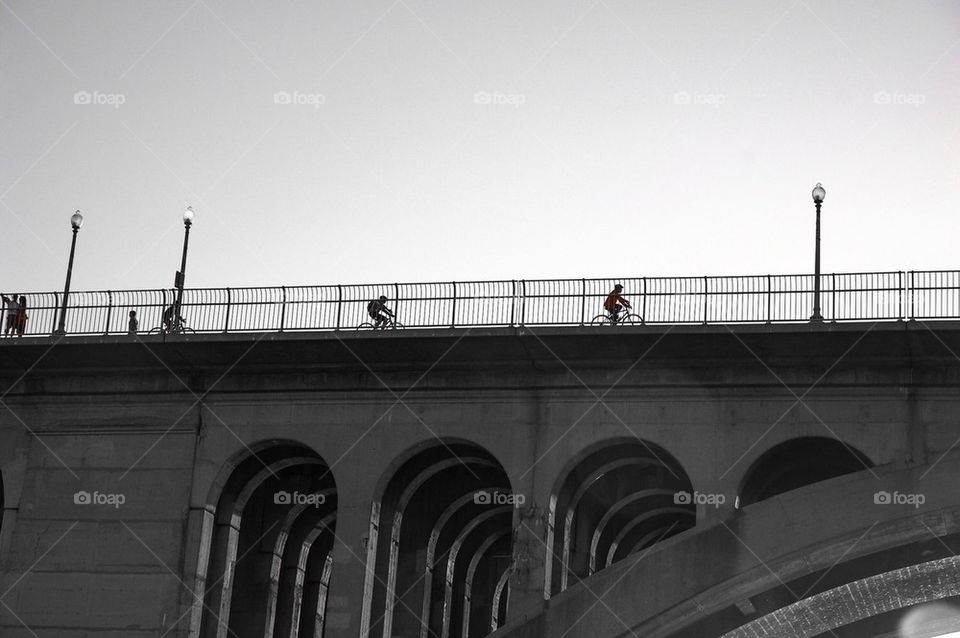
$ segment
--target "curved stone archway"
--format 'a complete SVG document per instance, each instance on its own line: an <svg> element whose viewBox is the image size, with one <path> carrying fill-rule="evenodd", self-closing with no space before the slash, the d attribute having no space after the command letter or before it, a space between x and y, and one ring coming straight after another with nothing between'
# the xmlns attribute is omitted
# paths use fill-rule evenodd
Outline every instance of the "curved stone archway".
<svg viewBox="0 0 960 638"><path fill-rule="evenodd" d="M547 558L545 574L545 598L564 590L577 581L608 565L608 558L617 555L609 550L613 542L614 551L626 534L636 532L642 535L654 527L662 532L655 540L662 540L693 527L696 522L696 506L677 497L694 492L689 477L674 457L657 445L638 439L618 439L596 444L561 475L550 497L547 528Z"/></svg>
<svg viewBox="0 0 960 638"><path fill-rule="evenodd" d="M720 638L772 638L787 635L797 638L811 638L825 634L835 634L835 630L884 614L953 597L960 596L960 557L949 556L943 558L905 567L860 579L806 598L762 616L732 631L723 634ZM952 609L952 623L948 626L940 626L937 630L960 631L960 605Z"/></svg>
<svg viewBox="0 0 960 638"><path fill-rule="evenodd" d="M739 506L743 507L791 490L842 475L872 469L873 462L860 451L838 439L823 437L802 437L781 442L762 454L745 473L739 492Z"/></svg>
<svg viewBox="0 0 960 638"><path fill-rule="evenodd" d="M361 620L361 635L379 638L401 635L465 638L474 624L463 604L464 585L449 578L449 574L465 574L484 538L507 536L506 548L510 546L513 513L511 498L510 483L502 466L491 454L479 446L463 440L441 440L415 446L397 462L391 464L392 474L380 480L382 493L373 501L367 559L368 566ZM476 560L473 590L484 605L471 607L483 619L489 618L498 578L509 565L510 557L488 552Z"/></svg>
<svg viewBox="0 0 960 638"><path fill-rule="evenodd" d="M205 511L197 570L198 591L205 591L201 609L193 611L198 620L191 634L206 638L262 638L276 635L316 638L322 635L324 610L315 607L326 603L325 596L307 597L306 602L315 608L304 610L303 586L305 572L329 571L329 558L337 507L336 487L328 465L315 451L295 441L273 440L258 443L227 460L211 487L210 503ZM331 540L326 543L325 552L311 552L312 545L304 547L303 541L315 527L322 527ZM303 617L321 619L316 622L302 622ZM274 551L259 551L267 546Z"/></svg>

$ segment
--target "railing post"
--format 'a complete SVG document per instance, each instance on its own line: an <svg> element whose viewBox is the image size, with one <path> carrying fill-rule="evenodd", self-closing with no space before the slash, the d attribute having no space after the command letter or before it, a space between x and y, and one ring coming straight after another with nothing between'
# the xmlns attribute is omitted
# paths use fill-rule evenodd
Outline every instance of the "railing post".
<svg viewBox="0 0 960 638"><path fill-rule="evenodd" d="M836 322L838 314L837 312L836 299L837 286L836 283L836 273L832 273L831 276L831 321Z"/></svg>
<svg viewBox="0 0 960 638"><path fill-rule="evenodd" d="M517 291L516 280L511 280L512 287L511 290L511 306L510 323L511 327L516 327L516 317L517 295Z"/></svg>
<svg viewBox="0 0 960 638"><path fill-rule="evenodd" d="M341 325L342 309L342 302L343 298L342 291L342 285L337 284L338 291L337 310L335 330L340 330Z"/></svg>
<svg viewBox="0 0 960 638"><path fill-rule="evenodd" d="M521 326L525 325L526 297L526 291L525 280L520 280L521 287L520 300L521 298L520 317L520 324Z"/></svg>
<svg viewBox="0 0 960 638"><path fill-rule="evenodd" d="M914 298L915 294L915 288L914 273L916 272L911 270L907 273L909 274L908 278L909 286L910 286L909 299L910 308L909 315L910 320L914 320L915 316Z"/></svg>
<svg viewBox="0 0 960 638"><path fill-rule="evenodd" d="M107 292L108 298L108 306L107 311L106 322L104 328L104 335L109 334L109 330L110 320L112 312L113 307L112 292L108 290Z"/></svg>
<svg viewBox="0 0 960 638"><path fill-rule="evenodd" d="M283 332L285 324L285 316L287 297L286 290L286 286L281 286L282 294L282 302L280 323L279 332Z"/></svg>
<svg viewBox="0 0 960 638"><path fill-rule="evenodd" d="M581 285L582 283L581 290L582 293L581 298L581 317L580 326L583 326L585 323L585 313L586 293L585 278L581 278Z"/></svg>
<svg viewBox="0 0 960 638"><path fill-rule="evenodd" d="M223 330L224 334L228 333L229 329L229 324L231 312L232 304L232 299L231 288L227 287L226 290L227 299L225 316L225 320Z"/></svg>
<svg viewBox="0 0 960 638"><path fill-rule="evenodd" d="M451 316L450 327L453 328L455 327L455 322L457 302L457 286L455 280L452 284L453 291L452 304Z"/></svg>
<svg viewBox="0 0 960 638"><path fill-rule="evenodd" d="M647 311L647 291L648 285L647 278L643 276L642 281L642 310L641 314L643 323L646 323Z"/></svg>
<svg viewBox="0 0 960 638"><path fill-rule="evenodd" d="M703 276L704 284L704 318L703 323L706 324L708 323L709 291L709 284L707 276Z"/></svg>
<svg viewBox="0 0 960 638"><path fill-rule="evenodd" d="M394 298L395 302L394 317L395 322L399 316L399 305L400 301L399 294L399 284L395 282L394 285Z"/></svg>
<svg viewBox="0 0 960 638"><path fill-rule="evenodd" d="M898 320L904 320L903 295L903 271L898 271L897 276L898 274Z"/></svg>
<svg viewBox="0 0 960 638"><path fill-rule="evenodd" d="M766 277L767 285L767 324L772 323L772 284L771 275L768 274Z"/></svg>

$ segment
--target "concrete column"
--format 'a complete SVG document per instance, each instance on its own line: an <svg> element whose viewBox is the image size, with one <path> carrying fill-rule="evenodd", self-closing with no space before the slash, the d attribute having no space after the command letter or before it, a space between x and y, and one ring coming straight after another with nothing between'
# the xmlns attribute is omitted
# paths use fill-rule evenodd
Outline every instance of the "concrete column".
<svg viewBox="0 0 960 638"><path fill-rule="evenodd" d="M533 465L534 458L518 460L517 467L524 465L521 469L507 468L515 494L524 496L524 504L513 512L513 573L509 576L510 588L507 622L521 621L539 614L545 606L544 590L545 568L547 560L547 512L551 486L548 481L541 478L544 474L535 468L526 473L527 468Z"/></svg>
<svg viewBox="0 0 960 638"><path fill-rule="evenodd" d="M355 638L359 635L364 585L366 552L366 537L369 529L370 501L369 495L360 496L356 485L338 483L338 506L334 545L332 550L333 562L326 605L325 638Z"/></svg>

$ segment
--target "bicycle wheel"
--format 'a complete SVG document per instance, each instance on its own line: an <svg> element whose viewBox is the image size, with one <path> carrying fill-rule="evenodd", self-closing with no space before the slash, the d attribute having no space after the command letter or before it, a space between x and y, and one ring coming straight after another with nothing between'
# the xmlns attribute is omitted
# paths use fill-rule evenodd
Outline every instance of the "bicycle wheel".
<svg viewBox="0 0 960 638"><path fill-rule="evenodd" d="M151 329L150 329L148 334L153 335L163 334L164 332L163 328L161 327L155 327Z"/></svg>
<svg viewBox="0 0 960 638"><path fill-rule="evenodd" d="M605 314L600 314L591 319L590 324L596 326L603 325L607 325L611 324L609 316Z"/></svg>
<svg viewBox="0 0 960 638"><path fill-rule="evenodd" d="M392 321L390 328L393 329L401 329L399 330L405 329L405 327L402 323L394 321L393 323Z"/></svg>
<svg viewBox="0 0 960 638"><path fill-rule="evenodd" d="M642 317L636 314L631 313L621 318L618 323L620 324L637 325L641 325L645 323Z"/></svg>
<svg viewBox="0 0 960 638"><path fill-rule="evenodd" d="M368 329L374 329L374 325L372 323L368 322L364 322L357 326L356 330L358 331Z"/></svg>

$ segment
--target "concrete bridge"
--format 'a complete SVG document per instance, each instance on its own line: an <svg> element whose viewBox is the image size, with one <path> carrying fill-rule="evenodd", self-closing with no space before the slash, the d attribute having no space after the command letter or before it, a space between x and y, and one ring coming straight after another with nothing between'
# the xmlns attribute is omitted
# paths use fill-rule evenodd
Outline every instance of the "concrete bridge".
<svg viewBox="0 0 960 638"><path fill-rule="evenodd" d="M893 321L834 324L455 328L372 333L320 332L6 339L0 346L0 459L3 517L0 533L0 635L14 637L462 637L711 637L895 635L905 621L915 636L936 635L957 622L960 591L960 453L960 323L956 322Z"/></svg>

